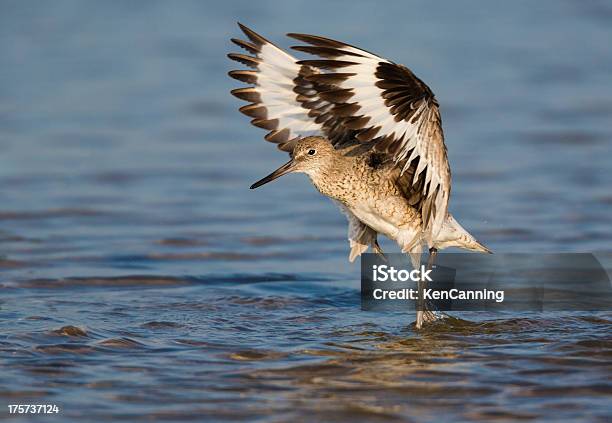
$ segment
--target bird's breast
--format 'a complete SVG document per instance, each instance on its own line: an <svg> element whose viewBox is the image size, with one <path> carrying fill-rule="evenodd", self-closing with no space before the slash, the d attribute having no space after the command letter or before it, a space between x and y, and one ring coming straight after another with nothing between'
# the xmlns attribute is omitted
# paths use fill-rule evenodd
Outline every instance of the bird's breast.
<svg viewBox="0 0 612 423"><path fill-rule="evenodd" d="M340 202L345 206L361 221L378 232L392 239L396 238L399 231L407 226L419 225L418 218L416 211L408 205L407 201L394 182L386 172L372 170L358 162L355 166L346 168L341 172L337 170L333 173L311 176L312 182L321 193Z"/></svg>

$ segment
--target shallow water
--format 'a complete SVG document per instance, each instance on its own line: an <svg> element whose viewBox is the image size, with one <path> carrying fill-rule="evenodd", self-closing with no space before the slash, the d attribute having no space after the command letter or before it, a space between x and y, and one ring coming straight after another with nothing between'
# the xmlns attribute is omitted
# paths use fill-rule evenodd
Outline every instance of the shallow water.
<svg viewBox="0 0 612 423"><path fill-rule="evenodd" d="M612 413L610 313L465 313L416 334L410 314L359 310L359 266L348 264L344 217L301 176L291 176L253 192L247 186L286 160L263 140L263 133L236 112L239 102L227 94L236 84L224 75L235 66L223 57L231 49L228 38L239 35L234 20L241 20L285 47L292 44L281 35L289 31L319 33L354 43L408 65L434 89L441 104L454 180L451 212L480 239L497 252L565 252L610 251L611 240L612 66L612 9L606 2L524 2L490 5L483 3L432 5L428 3L373 5L256 2L215 4L195 3L4 3L0 19L0 181L0 418L8 417L6 404L58 404L61 414L35 418L48 421L156 420L487 421L606 421Z"/></svg>

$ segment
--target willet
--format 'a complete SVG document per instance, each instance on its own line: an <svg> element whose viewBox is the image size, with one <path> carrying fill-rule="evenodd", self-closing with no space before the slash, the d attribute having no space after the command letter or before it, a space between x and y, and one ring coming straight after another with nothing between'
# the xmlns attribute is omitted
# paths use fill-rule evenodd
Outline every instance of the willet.
<svg viewBox="0 0 612 423"><path fill-rule="evenodd" d="M318 36L292 33L287 35L310 45L291 47L295 50L319 56L316 60L298 60L249 28L239 24L249 41L231 39L235 43L253 55L230 53L229 57L254 69L229 71L229 76L253 86L232 90L233 95L250 103L239 110L252 119L251 124L271 131L264 137L292 156L288 162L250 187L256 188L290 172L306 173L318 191L334 200L348 219L349 261L353 261L370 247L377 253L383 254L376 236L381 234L397 242L402 252L410 254L413 264L419 260L424 246L430 248L429 267L439 249L454 247L481 252L490 252L459 224L447 210L451 187L451 177L438 103L431 89L406 67L345 43ZM426 312L417 312L417 327L433 315Z"/></svg>

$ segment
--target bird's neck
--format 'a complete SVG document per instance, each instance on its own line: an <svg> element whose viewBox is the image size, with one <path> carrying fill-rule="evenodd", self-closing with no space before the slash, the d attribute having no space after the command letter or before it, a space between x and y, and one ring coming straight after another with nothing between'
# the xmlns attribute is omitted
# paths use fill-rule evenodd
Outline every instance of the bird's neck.
<svg viewBox="0 0 612 423"><path fill-rule="evenodd" d="M308 175L316 189L322 194L329 197L343 202L348 190L347 177L349 174L351 166L351 159L344 157L318 169Z"/></svg>

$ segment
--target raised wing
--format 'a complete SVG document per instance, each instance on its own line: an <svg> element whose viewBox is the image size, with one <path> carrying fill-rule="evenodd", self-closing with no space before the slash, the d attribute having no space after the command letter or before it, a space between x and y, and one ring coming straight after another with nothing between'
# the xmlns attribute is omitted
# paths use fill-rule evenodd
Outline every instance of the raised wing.
<svg viewBox="0 0 612 423"><path fill-rule="evenodd" d="M315 135L324 135L333 141L348 139L354 132L341 125L339 120L331 111L335 104L320 97L319 92L336 89L338 82L346 79L350 75L336 74L322 74L315 68L297 63L297 59L288 54L260 35L239 23L240 27L250 41L231 39L235 43L253 55L231 53L227 56L253 69L229 71L229 76L253 86L232 90L233 95L250 103L238 109L244 114L252 118L251 123L256 126L270 131L264 138L269 141L278 144L279 149L290 152L293 148L293 141L300 137Z"/></svg>
<svg viewBox="0 0 612 423"><path fill-rule="evenodd" d="M404 66L396 64L373 54L344 43L318 36L291 33L287 35L311 45L292 47L296 50L316 55L321 59L299 61L298 64L326 70L328 75L349 75L336 83L337 87L318 95L334 104L330 112L341 120L343 126L356 131L354 135L359 141L375 143L375 148L392 158L400 170L399 180L409 198L421 211L425 230L430 242L440 230L446 216L451 184L450 173L438 104L430 88Z"/></svg>

